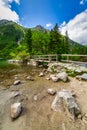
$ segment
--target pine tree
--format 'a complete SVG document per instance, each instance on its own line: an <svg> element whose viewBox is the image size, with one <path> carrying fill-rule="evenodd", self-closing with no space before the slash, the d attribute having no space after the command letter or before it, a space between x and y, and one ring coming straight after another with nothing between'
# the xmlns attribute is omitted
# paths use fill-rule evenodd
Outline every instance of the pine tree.
<svg viewBox="0 0 87 130"><path fill-rule="evenodd" d="M32 34L31 29L29 29L26 31L25 38L25 39L28 49L30 56L32 53Z"/></svg>
<svg viewBox="0 0 87 130"><path fill-rule="evenodd" d="M58 24L56 24L52 30L50 32L50 39L49 50L51 50L51 53L57 54L61 54L61 36L59 30Z"/></svg>

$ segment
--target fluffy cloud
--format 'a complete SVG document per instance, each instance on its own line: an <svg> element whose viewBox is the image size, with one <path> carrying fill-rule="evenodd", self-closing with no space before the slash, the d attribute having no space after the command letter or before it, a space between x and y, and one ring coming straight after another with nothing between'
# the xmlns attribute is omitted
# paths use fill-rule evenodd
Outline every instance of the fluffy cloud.
<svg viewBox="0 0 87 130"><path fill-rule="evenodd" d="M60 25L60 28L64 27L66 25L66 21L62 21L64 22Z"/></svg>
<svg viewBox="0 0 87 130"><path fill-rule="evenodd" d="M47 28L52 26L52 23L47 23L46 26Z"/></svg>
<svg viewBox="0 0 87 130"><path fill-rule="evenodd" d="M9 4L13 2L13 1L17 3L18 4L20 4L20 1L18 0L0 0L0 20L3 19L11 20L15 22L19 22L19 17L17 13L15 11L11 10L11 5Z"/></svg>
<svg viewBox="0 0 87 130"><path fill-rule="evenodd" d="M17 3L18 4L20 4L20 0L7 0L8 2L12 3L13 1Z"/></svg>
<svg viewBox="0 0 87 130"><path fill-rule="evenodd" d="M87 0L81 0L80 3L82 5L86 3L87 1Z"/></svg>
<svg viewBox="0 0 87 130"><path fill-rule="evenodd" d="M65 33L67 29L70 39L71 39L82 44L86 44L87 46L87 10L85 10L85 11L77 15L71 20L66 24L64 25L66 26L61 27L61 33L64 34L65 34Z"/></svg>

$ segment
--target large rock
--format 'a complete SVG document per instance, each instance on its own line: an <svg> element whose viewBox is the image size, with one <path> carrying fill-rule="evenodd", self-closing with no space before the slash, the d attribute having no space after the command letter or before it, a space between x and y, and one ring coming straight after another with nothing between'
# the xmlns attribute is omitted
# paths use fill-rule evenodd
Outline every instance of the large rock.
<svg viewBox="0 0 87 130"><path fill-rule="evenodd" d="M20 102L16 103L15 103L11 105L11 118L13 119L17 119L15 118L19 117L20 114L22 110L22 106Z"/></svg>
<svg viewBox="0 0 87 130"><path fill-rule="evenodd" d="M62 105L62 101L60 97L59 99L59 93L57 92L56 96L52 103L51 108L52 110L58 112L59 111L60 113Z"/></svg>
<svg viewBox="0 0 87 130"><path fill-rule="evenodd" d="M68 76L66 72L59 72L61 73L57 74L57 77L61 80L65 82L68 80Z"/></svg>
<svg viewBox="0 0 87 130"><path fill-rule="evenodd" d="M66 107L67 107L68 111L70 112L73 117L77 117L81 112L79 107L76 102L74 96L73 98L72 93L66 90L64 90L59 92L58 92L53 102L52 103L51 108L55 111L59 111L58 105L59 106L60 105Z"/></svg>

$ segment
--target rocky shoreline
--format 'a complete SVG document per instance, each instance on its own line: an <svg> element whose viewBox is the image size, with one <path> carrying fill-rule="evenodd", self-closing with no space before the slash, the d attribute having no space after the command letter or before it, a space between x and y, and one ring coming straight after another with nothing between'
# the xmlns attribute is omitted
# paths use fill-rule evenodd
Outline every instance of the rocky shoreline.
<svg viewBox="0 0 87 130"><path fill-rule="evenodd" d="M20 130L45 130L43 129L50 130L56 129L63 130L78 130L78 128L82 128L80 129L83 130L87 128L87 106L86 102L87 92L87 68L78 65L65 63L48 63L48 68L44 68L40 66L37 67L39 68L30 68L29 73L27 67L26 71L21 70L14 73L8 71L7 75L10 75L10 78L6 79L3 80L0 84L0 130L15 130L16 128ZM59 111L55 112L54 106L56 106ZM12 117L18 118L13 121L12 121L10 117L14 118ZM18 106L17 104L13 106L11 105L19 102ZM2 73L2 78L4 75L4 73ZM63 98L62 102L59 101ZM72 74L73 72L73 75L69 75ZM75 77L70 77L73 76ZM6 82L4 81L7 80Z"/></svg>

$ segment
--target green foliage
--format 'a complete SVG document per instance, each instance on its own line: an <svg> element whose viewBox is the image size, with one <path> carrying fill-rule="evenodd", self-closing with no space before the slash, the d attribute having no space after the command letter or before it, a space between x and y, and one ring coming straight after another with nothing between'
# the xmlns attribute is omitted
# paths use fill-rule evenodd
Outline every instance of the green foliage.
<svg viewBox="0 0 87 130"><path fill-rule="evenodd" d="M14 50L12 50L14 51L10 53L10 56L15 59L22 60L23 61L27 59L28 56L29 58L29 55L27 47L24 45L20 45Z"/></svg>
<svg viewBox="0 0 87 130"><path fill-rule="evenodd" d="M35 30L34 32L33 30L32 39L32 46L33 54L47 54L48 50L49 36L50 36L48 32L40 32L39 30Z"/></svg>
<svg viewBox="0 0 87 130"><path fill-rule="evenodd" d="M8 69L7 68L11 70L11 69L16 68L17 68L17 66L13 64L9 64L6 60L0 60L0 71L4 69Z"/></svg>
<svg viewBox="0 0 87 130"><path fill-rule="evenodd" d="M0 23L0 57L2 57L9 58L10 56L10 52L15 48L18 46L18 43L19 45L24 35L23 29L24 31L23 27L22 27L19 25L13 22L4 20L1 20Z"/></svg>
<svg viewBox="0 0 87 130"><path fill-rule="evenodd" d="M50 53L55 54L61 54L62 52L62 42L61 35L59 31L58 25L56 24L52 30L50 32L50 40L49 47Z"/></svg>
<svg viewBox="0 0 87 130"><path fill-rule="evenodd" d="M25 40L28 48L29 53L32 54L32 34L31 29L27 29L25 36Z"/></svg>

